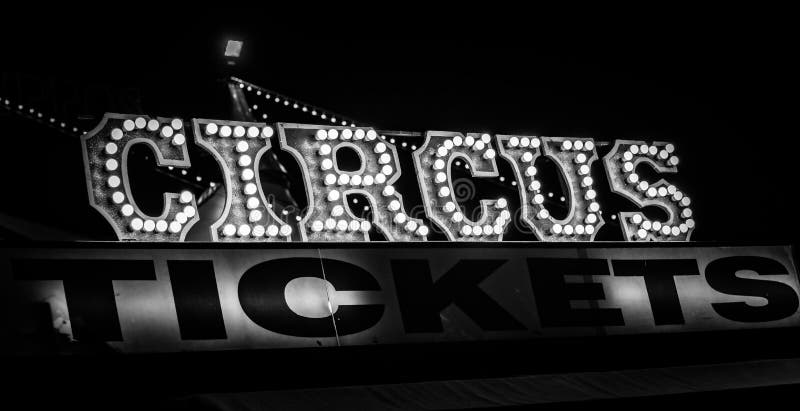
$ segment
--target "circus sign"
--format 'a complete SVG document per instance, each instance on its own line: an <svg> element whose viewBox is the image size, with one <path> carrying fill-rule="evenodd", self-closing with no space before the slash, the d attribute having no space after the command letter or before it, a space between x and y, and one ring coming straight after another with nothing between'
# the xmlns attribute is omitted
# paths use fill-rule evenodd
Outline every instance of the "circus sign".
<svg viewBox="0 0 800 411"><path fill-rule="evenodd" d="M424 143L413 152L413 170L401 169L396 146L372 128L281 123L274 124L204 119L191 120L108 113L96 128L81 137L90 204L112 225L119 240L180 242L200 219L196 198L191 192L163 193L165 207L160 215L147 215L135 204L126 163L130 147L145 143L156 153L157 167L191 168L187 145L191 135L195 143L213 155L222 171L225 199L222 216L208 227L213 242L286 242L294 240L328 242L370 241L370 231L378 231L390 242L427 241L432 228L443 233L448 241L502 241L512 217L507 198L481 198L479 217L468 217L454 192L451 164L458 159L468 165L473 178L498 177L498 162L505 162L513 168L521 208L520 220L543 242L592 241L605 223L591 164L600 161L612 191L631 201L640 209L649 206L661 209L667 217L660 221L646 217L642 211L620 212L618 217L625 241L688 241L695 226L689 195L666 179L648 181L635 172L640 164L647 164L661 176L679 172L675 146L669 142L616 140L609 153L600 159L594 139L437 131L426 131ZM258 169L260 158L270 149L287 151L295 158L301 168L309 206L297 223L283 220L274 210L261 185ZM563 219L554 217L547 208L535 161L544 157L553 162L559 170L570 208ZM396 183L403 172L415 174L428 223L410 214ZM350 194L364 195L374 211L369 219L356 216L344 199ZM336 151L345 148L356 151L361 166L355 171L343 171L337 163Z"/></svg>

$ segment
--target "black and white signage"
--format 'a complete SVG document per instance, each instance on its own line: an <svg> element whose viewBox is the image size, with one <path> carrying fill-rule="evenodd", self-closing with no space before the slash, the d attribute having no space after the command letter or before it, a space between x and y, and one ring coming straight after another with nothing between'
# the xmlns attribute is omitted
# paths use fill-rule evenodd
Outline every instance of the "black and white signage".
<svg viewBox="0 0 800 411"><path fill-rule="evenodd" d="M324 247L284 245L261 246L205 244L70 244L24 248L7 245L0 251L0 285L18 297L6 300L3 314L7 332L12 329L12 338L25 338L30 311L47 303L55 329L75 340L103 341L123 352L164 352L482 340L701 331L800 325L797 271L790 246L725 247L694 245L669 246L589 245L539 246L535 244L474 245L428 244Z"/></svg>

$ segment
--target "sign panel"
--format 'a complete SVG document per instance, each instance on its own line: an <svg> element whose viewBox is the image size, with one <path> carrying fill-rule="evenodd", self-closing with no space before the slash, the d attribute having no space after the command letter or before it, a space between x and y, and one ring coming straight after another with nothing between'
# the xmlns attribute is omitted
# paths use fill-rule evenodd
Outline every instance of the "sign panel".
<svg viewBox="0 0 800 411"><path fill-rule="evenodd" d="M522 219L540 240L551 242L591 242L605 222L591 165L599 159L594 139L437 131L428 131L421 146L413 151L414 167L402 171L394 139L381 135L374 128L286 123L273 124L192 118L190 126L183 119L107 113L97 126L81 138L89 203L110 223L119 240L151 242L182 242L199 217L198 202L190 191L163 194L165 207L159 216L146 214L134 200L127 166L129 149L137 144L148 145L156 155L158 167L190 168L187 132L191 131L194 143L211 154L218 163L225 189L225 204L221 217L209 227L211 239L216 242L285 242L294 240L334 242L370 241L370 232L379 231L389 242L426 242L432 229L443 233L449 242L501 242L512 218L507 198L482 198L479 216L470 216L459 202L453 184L452 163L464 161L473 178L498 178L498 160L512 166L522 208ZM640 211L618 213L625 241L688 241L695 226L690 196L665 179L646 181L639 174L639 165L646 165L662 176L678 172L679 159L674 145L669 142L618 140L602 162L612 190L640 208L651 206L662 210L668 217L665 221L650 220ZM261 187L259 164L263 154L272 149L290 153L300 167L309 205L296 225L274 213L272 197ZM565 218L555 219L546 205L538 159L547 159L555 164L570 207ZM403 172L417 174L424 213L436 227L428 227L423 219L408 212L414 207L404 202L403 192L415 187L395 187ZM372 212L370 217L359 217L345 200L350 193L364 196ZM357 170L342 170L336 156L339 150L351 151L359 158Z"/></svg>
<svg viewBox="0 0 800 411"><path fill-rule="evenodd" d="M298 244L249 245L127 243L79 243L50 247L15 247L7 244L0 252L0 283L7 296L4 309L6 341L25 341L42 324L34 324L34 312L47 306L49 326L76 342L104 343L122 352L163 352L467 341L724 330L772 327L792 327L800 325L797 271L790 246L747 246L587 244L581 246L522 243L491 245L422 244L318 247Z"/></svg>

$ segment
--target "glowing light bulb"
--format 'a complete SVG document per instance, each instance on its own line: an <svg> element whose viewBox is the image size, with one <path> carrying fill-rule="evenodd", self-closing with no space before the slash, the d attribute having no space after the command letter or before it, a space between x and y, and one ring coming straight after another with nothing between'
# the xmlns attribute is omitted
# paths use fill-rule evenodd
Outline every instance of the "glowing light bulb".
<svg viewBox="0 0 800 411"><path fill-rule="evenodd" d="M252 161L251 157L248 155L241 155L238 160L238 165L241 167L247 167L251 165Z"/></svg>
<svg viewBox="0 0 800 411"><path fill-rule="evenodd" d="M113 159L108 159L105 163L105 167L107 171L116 171L119 166L119 164L117 160L112 158Z"/></svg>
<svg viewBox="0 0 800 411"><path fill-rule="evenodd" d="M243 224L239 226L236 234L240 237L242 237L249 236L251 232L251 228L249 225Z"/></svg>
<svg viewBox="0 0 800 411"><path fill-rule="evenodd" d="M219 136L223 138L227 138L231 136L232 134L232 130L230 126L225 125L220 128L219 132Z"/></svg>
<svg viewBox="0 0 800 411"><path fill-rule="evenodd" d="M121 181L119 177L115 175L110 176L107 183L109 187L114 188L118 187L120 185Z"/></svg>
<svg viewBox="0 0 800 411"><path fill-rule="evenodd" d="M188 220L188 219L185 213L181 212L180 212L175 215L175 221L179 223L180 224L185 224Z"/></svg>
<svg viewBox="0 0 800 411"><path fill-rule="evenodd" d="M164 220L160 220L156 222L155 228L157 232L161 233L165 232L168 228L168 223Z"/></svg>
<svg viewBox="0 0 800 411"><path fill-rule="evenodd" d="M246 132L245 128L242 126L235 126L233 130L233 137L236 138L240 138L245 136Z"/></svg>
<svg viewBox="0 0 800 411"><path fill-rule="evenodd" d="M531 162L533 159L533 154L530 152L525 152L521 157L521 161L527 163L527 162Z"/></svg>
<svg viewBox="0 0 800 411"><path fill-rule="evenodd" d="M457 211L456 213L455 211L451 217L451 220L456 223L459 223L463 221L463 215L461 212Z"/></svg>
<svg viewBox="0 0 800 411"><path fill-rule="evenodd" d="M183 213L184 212L188 218L193 218L196 214L196 210L193 206L189 205L189 206L184 207Z"/></svg>
<svg viewBox="0 0 800 411"><path fill-rule="evenodd" d="M572 149L572 142L569 140L564 140L561 145L561 149L564 151L567 151Z"/></svg>
<svg viewBox="0 0 800 411"><path fill-rule="evenodd" d="M219 131L218 126L214 123L208 123L205 127L205 133L210 136L214 135Z"/></svg>
<svg viewBox="0 0 800 411"><path fill-rule="evenodd" d="M252 195L256 193L257 192L257 188L255 184L253 183L247 183L244 187L244 193L247 195Z"/></svg>
<svg viewBox="0 0 800 411"><path fill-rule="evenodd" d="M518 147L520 144L520 139L517 137L512 137L508 140L507 147L512 148Z"/></svg>
<svg viewBox="0 0 800 411"><path fill-rule="evenodd" d="M264 127L263 127L260 134L262 138L271 138L274 134L274 130L272 127L268 126Z"/></svg>
<svg viewBox="0 0 800 411"><path fill-rule="evenodd" d="M241 173L241 179L244 181L249 181L253 179L255 174L253 170L248 168L244 169Z"/></svg>
<svg viewBox="0 0 800 411"><path fill-rule="evenodd" d="M121 192L117 191L112 194L112 200L115 204L119 204L123 203L125 199L125 195Z"/></svg>
<svg viewBox="0 0 800 411"><path fill-rule="evenodd" d="M129 228L133 231L138 231L142 230L143 226L143 220L139 218L134 218L131 222L129 226Z"/></svg>
<svg viewBox="0 0 800 411"><path fill-rule="evenodd" d="M256 238L264 236L264 235L266 231L265 227L262 225L255 225L252 230L251 236L256 237Z"/></svg>
<svg viewBox="0 0 800 411"><path fill-rule="evenodd" d="M256 197L249 197L246 202L246 207L251 210L257 208L260 204L260 200Z"/></svg>
<svg viewBox="0 0 800 411"><path fill-rule="evenodd" d="M143 228L144 231L149 233L155 230L155 221L147 219L149 220L144 221Z"/></svg>
<svg viewBox="0 0 800 411"><path fill-rule="evenodd" d="M338 179L338 184L341 185L348 185L350 181L350 176L347 174L341 174Z"/></svg>
<svg viewBox="0 0 800 411"><path fill-rule="evenodd" d="M272 224L268 226L266 231L268 236L270 237L274 237L278 235L280 231L280 230L276 225Z"/></svg>
<svg viewBox="0 0 800 411"><path fill-rule="evenodd" d="M261 220L263 216L262 212L258 210L252 210L249 214L248 219L251 223L255 223Z"/></svg>
<svg viewBox="0 0 800 411"><path fill-rule="evenodd" d="M177 135L176 133L172 139L171 144L175 146L180 146L184 144L185 144L186 140L184 135L179 133Z"/></svg>

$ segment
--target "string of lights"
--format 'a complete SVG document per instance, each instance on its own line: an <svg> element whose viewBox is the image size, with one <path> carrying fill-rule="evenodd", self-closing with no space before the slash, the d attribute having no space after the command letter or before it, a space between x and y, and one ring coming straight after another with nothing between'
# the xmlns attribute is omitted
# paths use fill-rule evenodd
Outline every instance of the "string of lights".
<svg viewBox="0 0 800 411"><path fill-rule="evenodd" d="M235 77L229 79L241 88L256 95L256 96L274 104L292 108L335 125L356 127L355 120L341 115L334 112L282 94ZM258 103L253 103L250 108L253 110L258 110ZM262 119L266 119L268 114L262 113Z"/></svg>
<svg viewBox="0 0 800 411"><path fill-rule="evenodd" d="M46 116L44 112L22 104L17 104L6 98L0 98L1 103L0 107L2 107L11 113L39 123L72 137L79 137L87 132L84 130L80 130L78 126L65 121L59 120L52 116Z"/></svg>

